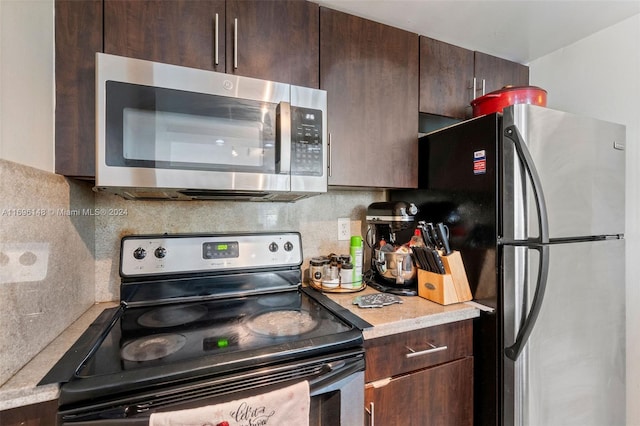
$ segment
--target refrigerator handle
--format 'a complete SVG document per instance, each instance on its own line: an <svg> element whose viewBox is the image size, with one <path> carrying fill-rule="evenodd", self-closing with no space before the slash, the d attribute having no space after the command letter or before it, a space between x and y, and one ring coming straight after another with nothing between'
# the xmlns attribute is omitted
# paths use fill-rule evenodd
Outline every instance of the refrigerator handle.
<svg viewBox="0 0 640 426"><path fill-rule="evenodd" d="M510 125L504 129L504 135L514 143L518 157L530 178L535 199L539 229L539 235L535 242L542 244L549 244L549 231L546 204L540 179L531 156L516 126Z"/></svg>
<svg viewBox="0 0 640 426"><path fill-rule="evenodd" d="M507 357L513 361L516 361L525 345L533 329L541 308L546 288L549 265L549 253L547 245L542 245L535 247L530 247L540 252L540 258L538 270L538 276L533 299L529 312L522 326L518 332L514 343L510 346L505 348L504 352Z"/></svg>
<svg viewBox="0 0 640 426"><path fill-rule="evenodd" d="M549 252L548 248L549 238L548 220L545 200L540 179L531 156L515 124L504 128L504 135L514 143L519 160L525 169L531 181L538 215L539 235L534 244L528 243L530 248L538 251L540 256L537 281L530 310L522 326L518 332L514 343L510 346L505 348L505 355L513 361L517 359L525 345L533 329L541 308L546 288L549 265Z"/></svg>

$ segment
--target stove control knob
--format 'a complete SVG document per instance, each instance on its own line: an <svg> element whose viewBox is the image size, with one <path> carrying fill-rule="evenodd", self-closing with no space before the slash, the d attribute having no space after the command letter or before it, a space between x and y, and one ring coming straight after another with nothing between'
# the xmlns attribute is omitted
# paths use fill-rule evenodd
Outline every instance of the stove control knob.
<svg viewBox="0 0 640 426"><path fill-rule="evenodd" d="M270 252L274 252L278 251L279 247L278 246L275 242L272 242L269 246L269 250Z"/></svg>
<svg viewBox="0 0 640 426"><path fill-rule="evenodd" d="M134 258L140 260L144 259L146 256L146 251L144 248L140 247L138 247L138 248L134 250L133 255Z"/></svg>
<svg viewBox="0 0 640 426"><path fill-rule="evenodd" d="M293 250L294 247L292 243L288 241L287 241L284 246L285 251L289 252Z"/></svg>
<svg viewBox="0 0 640 426"><path fill-rule="evenodd" d="M155 249L154 254L156 258L161 259L165 257L166 255L166 249L163 247L159 247Z"/></svg>

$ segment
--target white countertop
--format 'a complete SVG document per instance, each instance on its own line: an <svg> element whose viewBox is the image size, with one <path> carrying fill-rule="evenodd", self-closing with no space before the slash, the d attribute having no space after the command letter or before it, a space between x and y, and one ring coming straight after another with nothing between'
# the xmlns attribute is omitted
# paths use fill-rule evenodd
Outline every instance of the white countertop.
<svg viewBox="0 0 640 426"><path fill-rule="evenodd" d="M377 290L368 287L359 292L349 293L323 293L339 305L372 325L372 327L363 330L364 339L370 339L384 336L463 320L471 319L479 316L480 312L478 308L466 303L458 303L444 306L418 296L400 296L402 303L373 308L362 308L352 303L355 297L362 295L379 293Z"/></svg>

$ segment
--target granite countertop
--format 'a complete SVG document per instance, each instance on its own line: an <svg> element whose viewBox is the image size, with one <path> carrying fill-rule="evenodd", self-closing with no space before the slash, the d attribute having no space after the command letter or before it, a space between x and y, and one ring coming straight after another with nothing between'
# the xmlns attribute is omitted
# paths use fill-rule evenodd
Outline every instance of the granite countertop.
<svg viewBox="0 0 640 426"><path fill-rule="evenodd" d="M0 388L0 411L57 399L59 392L59 385L51 384L41 386L37 385L40 381L97 317L106 309L118 306L115 302L95 304L90 308L77 320L61 334L50 344L4 384Z"/></svg>
<svg viewBox="0 0 640 426"><path fill-rule="evenodd" d="M362 330L365 339L370 339L433 326L479 317L480 310L471 304L460 303L443 306L418 296L400 296L402 303L373 308L361 308L353 303L354 298L361 295L380 293L369 286L362 291L353 293L324 293L328 298L350 312L373 326Z"/></svg>

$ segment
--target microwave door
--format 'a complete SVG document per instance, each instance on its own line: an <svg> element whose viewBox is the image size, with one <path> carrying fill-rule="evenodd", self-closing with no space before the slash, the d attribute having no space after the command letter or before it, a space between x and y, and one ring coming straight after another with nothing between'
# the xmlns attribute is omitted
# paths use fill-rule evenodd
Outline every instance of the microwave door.
<svg viewBox="0 0 640 426"><path fill-rule="evenodd" d="M99 174L99 185L184 189L257 191L264 192L290 192L290 166L291 134L288 102L271 102L204 94L117 82L107 82L107 108L105 132L105 141L107 173ZM278 125L277 113L286 115Z"/></svg>

